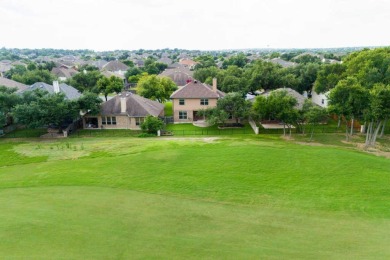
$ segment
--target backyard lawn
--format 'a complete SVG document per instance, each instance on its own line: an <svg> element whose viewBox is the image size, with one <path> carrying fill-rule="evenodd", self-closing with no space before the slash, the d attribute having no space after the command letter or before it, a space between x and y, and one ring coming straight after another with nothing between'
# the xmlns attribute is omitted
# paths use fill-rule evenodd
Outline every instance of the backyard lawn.
<svg viewBox="0 0 390 260"><path fill-rule="evenodd" d="M75 138L53 141L0 139L0 256L6 259L58 259L132 259L136 258L195 259L390 259L390 159L359 151L350 146L326 145L327 139L318 134L318 139L325 144L307 143L305 138L297 143L283 140L278 136L245 136L150 138L123 137Z"/></svg>

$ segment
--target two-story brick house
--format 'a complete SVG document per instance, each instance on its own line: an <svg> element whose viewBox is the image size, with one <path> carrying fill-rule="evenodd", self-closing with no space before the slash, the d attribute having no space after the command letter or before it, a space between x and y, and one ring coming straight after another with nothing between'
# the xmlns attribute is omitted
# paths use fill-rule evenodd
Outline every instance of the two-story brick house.
<svg viewBox="0 0 390 260"><path fill-rule="evenodd" d="M176 123L187 123L204 119L198 115L198 111L210 107L215 107L217 104L217 100L225 96L225 93L217 89L217 81L214 77L213 82L213 87L195 80L178 89L171 95L173 111L174 121Z"/></svg>

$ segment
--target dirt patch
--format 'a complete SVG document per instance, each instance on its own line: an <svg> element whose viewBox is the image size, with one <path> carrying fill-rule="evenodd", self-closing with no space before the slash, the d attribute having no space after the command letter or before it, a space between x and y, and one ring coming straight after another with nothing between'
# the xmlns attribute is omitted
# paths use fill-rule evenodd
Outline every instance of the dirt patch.
<svg viewBox="0 0 390 260"><path fill-rule="evenodd" d="M370 147L366 147L365 144L361 143L357 144L355 144L358 150L362 151L379 156L382 156L390 159L390 152L384 151L383 151L379 148Z"/></svg>

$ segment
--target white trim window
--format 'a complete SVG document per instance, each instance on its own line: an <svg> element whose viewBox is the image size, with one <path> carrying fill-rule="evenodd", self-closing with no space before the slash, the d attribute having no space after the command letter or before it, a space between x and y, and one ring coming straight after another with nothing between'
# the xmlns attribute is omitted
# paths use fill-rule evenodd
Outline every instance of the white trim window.
<svg viewBox="0 0 390 260"><path fill-rule="evenodd" d="M179 99L179 105L185 105L185 99Z"/></svg>
<svg viewBox="0 0 390 260"><path fill-rule="evenodd" d="M209 105L209 100L205 98L201 99L200 100L200 105Z"/></svg>
<svg viewBox="0 0 390 260"><path fill-rule="evenodd" d="M114 125L118 124L116 122L116 117L111 117L109 116L105 117L107 116L102 116L102 125Z"/></svg>
<svg viewBox="0 0 390 260"><path fill-rule="evenodd" d="M188 119L187 118L187 111L179 111L179 119L184 120Z"/></svg>

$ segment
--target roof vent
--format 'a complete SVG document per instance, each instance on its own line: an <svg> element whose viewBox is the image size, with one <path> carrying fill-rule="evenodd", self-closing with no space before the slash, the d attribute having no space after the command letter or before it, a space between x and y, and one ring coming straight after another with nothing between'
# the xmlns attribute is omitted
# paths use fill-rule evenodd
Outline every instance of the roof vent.
<svg viewBox="0 0 390 260"><path fill-rule="evenodd" d="M197 84L197 80L195 80L194 83Z"/></svg>

